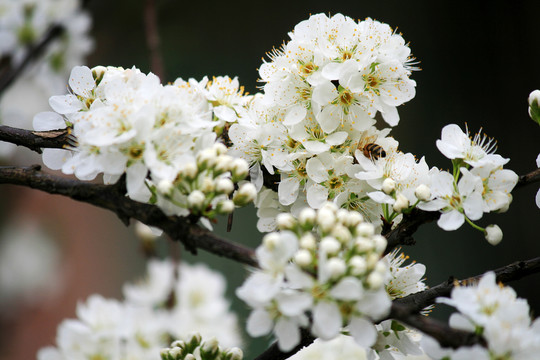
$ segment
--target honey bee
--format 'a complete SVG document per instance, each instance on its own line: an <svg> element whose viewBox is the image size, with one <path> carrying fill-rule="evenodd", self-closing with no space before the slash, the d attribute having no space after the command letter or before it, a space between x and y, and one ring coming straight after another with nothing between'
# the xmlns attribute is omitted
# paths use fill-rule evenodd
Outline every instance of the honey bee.
<svg viewBox="0 0 540 360"><path fill-rule="evenodd" d="M376 160L382 157L382 158L386 157L386 153L383 148L379 145L375 143L369 143L360 148L359 146L359 150L363 151L364 156L373 160Z"/></svg>

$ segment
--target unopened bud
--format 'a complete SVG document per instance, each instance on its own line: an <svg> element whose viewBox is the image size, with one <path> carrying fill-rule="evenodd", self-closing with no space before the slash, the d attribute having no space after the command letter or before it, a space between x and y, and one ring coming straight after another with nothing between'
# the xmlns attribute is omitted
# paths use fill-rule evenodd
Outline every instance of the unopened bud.
<svg viewBox="0 0 540 360"><path fill-rule="evenodd" d="M338 240L343 243L347 243L351 240L352 236L350 232L345 226L338 224L332 229L331 234L334 237Z"/></svg>
<svg viewBox="0 0 540 360"><path fill-rule="evenodd" d="M349 264L351 268L351 273L354 275L358 276L363 274L366 272L367 268L366 260L361 256L355 255L357 256L353 256L349 261Z"/></svg>
<svg viewBox="0 0 540 360"><path fill-rule="evenodd" d="M166 196L170 196L174 188L174 186L172 182L168 180L160 180L157 186L157 191L161 194Z"/></svg>
<svg viewBox="0 0 540 360"><path fill-rule="evenodd" d="M403 194L399 193L398 193L396 197L396 200L393 206L394 211L401 213L401 212L409 207L409 201Z"/></svg>
<svg viewBox="0 0 540 360"><path fill-rule="evenodd" d="M193 179L197 176L198 170L198 169L197 165L193 162L188 162L183 168L181 171L182 174L188 179Z"/></svg>
<svg viewBox="0 0 540 360"><path fill-rule="evenodd" d="M314 236L310 233L305 233L300 239L300 240L299 244L301 248L309 250L314 250L316 247L316 240Z"/></svg>
<svg viewBox="0 0 540 360"><path fill-rule="evenodd" d="M247 162L245 160L238 158L236 158L231 162L230 167L232 176L232 180L233 182L237 182L244 179L247 175L249 170L249 166Z"/></svg>
<svg viewBox="0 0 540 360"><path fill-rule="evenodd" d="M365 222L361 223L356 226L356 233L358 236L369 237L373 235L374 235L374 227L372 224Z"/></svg>
<svg viewBox="0 0 540 360"><path fill-rule="evenodd" d="M540 90L534 90L534 91L530 93L528 100L529 104L529 114L532 120L536 121L540 126Z"/></svg>
<svg viewBox="0 0 540 360"><path fill-rule="evenodd" d="M485 228L485 237L488 242L492 245L497 245L501 241L503 237L503 233L499 226L494 224L490 225Z"/></svg>
<svg viewBox="0 0 540 360"><path fill-rule="evenodd" d="M375 247L375 251L379 253L382 253L386 248L387 244L387 240L384 236L380 235L376 235L371 239L373 239Z"/></svg>
<svg viewBox="0 0 540 360"><path fill-rule="evenodd" d="M221 155L226 154L227 152L227 147L222 143L218 143L220 142L216 143L215 143L213 147L214 147L214 150L218 156Z"/></svg>
<svg viewBox="0 0 540 360"><path fill-rule="evenodd" d="M217 203L216 208L217 211L221 214L228 214L234 211L235 207L234 201L227 199Z"/></svg>
<svg viewBox="0 0 540 360"><path fill-rule="evenodd" d="M213 178L212 178L209 176L205 176L202 180L202 182L200 188L201 191L207 194L213 192L215 189L215 184Z"/></svg>
<svg viewBox="0 0 540 360"><path fill-rule="evenodd" d="M319 227L322 231L327 232L331 231L331 229L335 226L336 218L335 220L335 215L333 211L325 207L326 208L322 208L317 211L317 222L319 225Z"/></svg>
<svg viewBox="0 0 540 360"><path fill-rule="evenodd" d="M269 234L265 235L263 239L263 244L269 251L273 251L275 248L280 246L282 242L282 240L279 234L274 232Z"/></svg>
<svg viewBox="0 0 540 360"><path fill-rule="evenodd" d="M338 278L344 274L345 274L346 269L346 265L345 263L342 259L335 257L328 259L327 266L327 270L330 276L330 278L334 279Z"/></svg>
<svg viewBox="0 0 540 360"><path fill-rule="evenodd" d="M229 170L234 159L234 158L228 155L219 155L216 160L216 163L214 169L216 173L220 174L229 171Z"/></svg>
<svg viewBox="0 0 540 360"><path fill-rule="evenodd" d="M356 238L355 243L355 248L358 252L363 253L372 251L374 247L374 245L373 241L369 238L360 236Z"/></svg>
<svg viewBox="0 0 540 360"><path fill-rule="evenodd" d="M296 221L294 217L289 213L281 213L277 215L276 220L277 226L279 230L289 230L293 229L296 223Z"/></svg>
<svg viewBox="0 0 540 360"><path fill-rule="evenodd" d="M216 182L216 186L215 190L220 193L222 194L229 195L234 189L234 185L232 181L230 179L226 178L219 178Z"/></svg>
<svg viewBox="0 0 540 360"><path fill-rule="evenodd" d="M381 190L386 194L389 195L394 191L396 187L396 183L393 179L389 178L387 178L383 181Z"/></svg>
<svg viewBox="0 0 540 360"><path fill-rule="evenodd" d="M188 202L190 206L191 207L197 209L201 209L203 205L206 198L205 197L204 193L199 190L193 190L188 197Z"/></svg>
<svg viewBox="0 0 540 360"><path fill-rule="evenodd" d="M213 167L215 164L217 155L214 149L212 148L206 148L199 152L197 156L197 163L200 168L204 169Z"/></svg>
<svg viewBox="0 0 540 360"><path fill-rule="evenodd" d="M225 356L229 359L227 360L242 360L243 358L243 352L240 348L236 347L234 347L229 349L225 352Z"/></svg>
<svg viewBox="0 0 540 360"><path fill-rule="evenodd" d="M415 190L415 195L418 200L423 201L429 201L431 198L431 193L430 189L427 185L423 184L420 184Z"/></svg>
<svg viewBox="0 0 540 360"><path fill-rule="evenodd" d="M331 237L326 237L321 240L320 247L325 253L331 255L335 254L341 249L341 245L340 244L335 238Z"/></svg>
<svg viewBox="0 0 540 360"><path fill-rule="evenodd" d="M343 223L346 226L351 227L355 227L364 220L362 215L359 213L355 211L349 211L348 215L344 218Z"/></svg>
<svg viewBox="0 0 540 360"><path fill-rule="evenodd" d="M312 261L312 257L310 252L309 251L304 249L299 249L294 256L294 260L298 266L302 267L306 267L310 265Z"/></svg>
<svg viewBox="0 0 540 360"><path fill-rule="evenodd" d="M298 216L298 220L300 224L303 228L312 228L315 222L316 216L317 216L316 211L311 208L307 207L303 209L300 212Z"/></svg>
<svg viewBox="0 0 540 360"><path fill-rule="evenodd" d="M233 198L234 203L239 206L244 206L253 201L257 195L257 191L254 185L250 183L244 183L239 189L239 190L234 193Z"/></svg>
<svg viewBox="0 0 540 360"><path fill-rule="evenodd" d="M211 337L210 339L204 341L201 347L201 356L203 354L202 353L209 354L213 354L217 352L219 348L219 344L217 339L215 337Z"/></svg>

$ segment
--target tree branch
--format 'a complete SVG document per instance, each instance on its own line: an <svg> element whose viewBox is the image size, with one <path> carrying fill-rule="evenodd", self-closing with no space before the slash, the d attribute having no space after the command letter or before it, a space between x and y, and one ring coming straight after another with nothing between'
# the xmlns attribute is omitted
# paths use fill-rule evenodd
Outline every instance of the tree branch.
<svg viewBox="0 0 540 360"><path fill-rule="evenodd" d="M409 295L403 298L394 300L394 303L398 303L407 307L412 313L418 313L427 306L434 304L437 297L446 297L450 296L452 290L456 284L463 285L478 283L483 274L462 280L458 280L451 276L447 281L423 291ZM540 257L522 261L518 261L494 270L498 282L506 283L512 281L518 280L526 276L540 272Z"/></svg>
<svg viewBox="0 0 540 360"><path fill-rule="evenodd" d="M387 239L388 242L384 254L387 254L400 245L414 245L415 241L412 236L418 229L423 224L437 220L440 216L440 212L436 211L432 212L424 211L416 208L408 214L404 214L403 219L395 228L384 235Z"/></svg>
<svg viewBox="0 0 540 360"><path fill-rule="evenodd" d="M5 141L21 146L27 147L29 149L38 153L42 153L42 148L65 148L69 143L69 137L70 131L67 129L47 131L33 131L15 128L3 125L0 125L0 141Z"/></svg>
<svg viewBox="0 0 540 360"><path fill-rule="evenodd" d="M527 174L520 176L517 184L515 188L520 187L533 183L538 182L540 182L540 168L539 168Z"/></svg>
<svg viewBox="0 0 540 360"><path fill-rule="evenodd" d="M174 240L182 242L187 249L195 253L198 247L214 254L228 258L250 266L257 266L253 250L221 238L216 235L193 224L185 218L176 216L166 216L157 206L134 201L125 196L125 184L121 181L114 185L103 185L65 178L45 173L37 165L23 168L11 167L0 167L0 183L19 185L25 186L44 191L48 193L62 195L112 211L128 226L130 217L148 225L160 228Z"/></svg>

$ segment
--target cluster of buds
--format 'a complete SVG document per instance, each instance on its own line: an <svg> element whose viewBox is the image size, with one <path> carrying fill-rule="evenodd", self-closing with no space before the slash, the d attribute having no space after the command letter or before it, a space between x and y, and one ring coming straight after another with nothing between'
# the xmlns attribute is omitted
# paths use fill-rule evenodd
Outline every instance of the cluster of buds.
<svg viewBox="0 0 540 360"><path fill-rule="evenodd" d="M376 234L374 226L364 221L362 215L357 212L340 209L333 203L325 203L318 211L307 207L299 213L298 219L287 213L278 216L277 225L280 231L268 234L256 252L261 270L253 273L237 291L237 295L253 308L247 324L248 333L253 336L265 335L273 329L278 339L278 344L282 351L291 350L300 340L300 328L310 327L312 334L325 340L333 339L340 334L344 325L357 342L364 346L371 346L376 338L376 331L371 321L386 315L390 306L390 300L384 286L389 270L385 261L381 259L387 243L385 238Z"/></svg>
<svg viewBox="0 0 540 360"><path fill-rule="evenodd" d="M188 209L190 214L201 217L212 219L217 215L231 213L236 206L244 206L253 201L256 195L256 189L251 183L245 182L238 184L248 176L248 165L244 160L226 155L227 150L226 146L220 143L216 143L211 147L201 150L196 157L196 161L187 163L173 182L162 180L158 183L156 188L158 196L167 200L171 204L183 208Z"/></svg>
<svg viewBox="0 0 540 360"><path fill-rule="evenodd" d="M408 197L398 190L396 181L389 177L389 178L384 179L381 189L383 193L392 198L392 208L396 214L405 212L411 208L411 204ZM421 184L416 187L414 191L414 195L417 199L416 203L412 204L412 207L415 207L420 201L429 201L431 197L431 191L429 187L425 184Z"/></svg>
<svg viewBox="0 0 540 360"><path fill-rule="evenodd" d="M223 349L219 345L217 340L213 337L207 340L203 341L199 333L196 333L189 335L183 340L177 340L173 342L169 348L162 349L160 353L162 360L229 360L243 360L243 353L241 349L236 347Z"/></svg>

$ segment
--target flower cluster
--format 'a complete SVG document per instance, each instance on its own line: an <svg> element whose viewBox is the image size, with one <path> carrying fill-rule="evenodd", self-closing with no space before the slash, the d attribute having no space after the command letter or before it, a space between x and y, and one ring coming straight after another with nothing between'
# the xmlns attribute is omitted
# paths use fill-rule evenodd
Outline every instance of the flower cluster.
<svg viewBox="0 0 540 360"><path fill-rule="evenodd" d="M442 215L438 221L438 225L445 230L454 230L458 228L466 221L485 233L487 240L495 246L502 238L502 232L497 225L492 225L485 229L478 227L470 221L480 219L484 213L493 212L505 212L509 207L512 197L510 193L517 183L519 177L514 172L502 167L510 160L494 154L495 142L479 133L472 138L454 123L443 127L441 138L436 144L439 150L448 158L452 160L453 166L453 175L445 171L433 171L431 178L431 199L418 205L421 209L431 211L441 211Z"/></svg>
<svg viewBox="0 0 540 360"><path fill-rule="evenodd" d="M36 114L34 125L35 130L48 130L69 127L76 143L70 150L44 149L43 162L52 169L60 169L67 174L75 174L79 179L90 180L102 172L105 183L115 183L125 172L127 193L132 199L143 202L157 202L168 214L187 215L190 211L194 214L211 217L218 213L227 213L233 211L235 205L244 205L254 197L252 188L239 189L237 199L229 200L228 196L233 192L235 184L247 176L247 166L242 159L234 159L225 154L227 150L225 146L216 142L215 128L222 128L226 121L234 121L238 105L243 99L236 80L227 82L222 77L209 83L206 78L200 83L178 79L172 84L163 86L155 75L141 73L138 69L74 67L69 82L71 94L51 97L50 104L55 111ZM216 83L226 83L216 88Z"/></svg>
<svg viewBox="0 0 540 360"><path fill-rule="evenodd" d="M377 340L371 347L364 347L355 342L353 337L342 334L331 340L325 341L318 339L313 343L290 358L290 360L327 359L389 359L401 359L411 355L415 356L424 355L424 351L420 346L421 333L408 328L394 320L386 320L374 326L377 331ZM385 286L388 293L393 300L426 289L422 278L425 272L425 265L414 263L402 267L407 258L396 250L386 256L384 260L389 263L390 276L386 278Z"/></svg>
<svg viewBox="0 0 540 360"><path fill-rule="evenodd" d="M21 128L31 128L32 118L35 113L47 109L47 99L51 96L65 91L65 83L73 66L84 63L85 56L93 49L93 42L88 33L91 25L91 19L87 12L81 9L81 0L1 0L0 5L0 58L4 59L1 66L9 65L13 68L21 63L29 51L29 46L39 42L53 26L58 25L63 27L63 35L55 38L36 61L32 62L10 87L3 93L0 102L0 122L5 125ZM11 156L15 151L16 147L1 142L0 147L0 156Z"/></svg>
<svg viewBox="0 0 540 360"><path fill-rule="evenodd" d="M124 288L125 301L104 298L98 295L93 295L84 303L77 304L77 319L66 320L59 325L57 339L57 347L49 347L39 350L38 360L62 360L83 358L106 358L115 359L124 358L146 360L160 358L160 350L169 344L170 338L178 339L196 331L206 338L216 337L224 346L235 346L241 344L236 316L229 311L229 303L224 299L225 282L222 276L201 265L191 266L184 264L175 267L171 261L151 261L148 266L148 274L144 283L126 284Z"/></svg>
<svg viewBox="0 0 540 360"><path fill-rule="evenodd" d="M370 201L365 194L369 187L355 176L361 168L358 164L358 157L373 159L397 146L397 142L387 137L390 129L378 130L373 126L375 116L379 111L388 124L395 126L399 120L396 107L411 99L415 93L415 82L409 79L412 69L410 50L402 38L387 25L370 19L358 22L339 14L329 18L323 14L317 14L298 24L290 35L291 40L270 55L271 60L262 65L259 72L264 85L264 94L257 95L248 103L244 116L231 126L229 134L235 154L247 160L253 167L252 182L262 177L261 165L270 174L279 173L281 178L278 191L280 203L285 206L301 207L307 202L314 209L320 208L325 201L332 200L345 207L362 211L367 218L375 221L380 215L370 208ZM382 151L372 153L373 147Z"/></svg>
<svg viewBox="0 0 540 360"><path fill-rule="evenodd" d="M309 328L312 334L324 340L330 340L340 334L344 326L360 345L369 346L375 342L376 332L371 320L383 317L389 310L391 300L383 287L389 271L387 263L380 258L386 246L386 238L374 234L374 225L364 221L359 213L340 209L332 203L327 203L317 211L307 207L301 211L297 221L291 214L281 214L277 220L280 231L266 235L256 253L261 269L252 274L237 291L237 295L253 308L247 322L247 332L253 336L262 336L273 331L277 337L279 346L284 352L291 349L300 342L300 328Z"/></svg>
<svg viewBox="0 0 540 360"><path fill-rule="evenodd" d="M243 353L241 349L237 347L221 349L216 338L211 338L203 341L201 336L198 332L187 336L182 340L174 341L169 348L164 349L160 352L162 360L194 360L198 359L211 360L243 360Z"/></svg>
<svg viewBox="0 0 540 360"><path fill-rule="evenodd" d="M524 360L537 358L540 350L540 320L531 321L529 305L526 300L518 298L514 290L496 283L495 274L488 271L475 286L461 286L454 288L450 298L442 298L437 301L456 307L459 312L452 315L450 319L450 325L454 328L475 332L483 336L487 343L486 348L480 346L468 347L463 347L458 350L442 349L436 342L429 338L423 341L425 351L436 359L450 359L454 360L463 359L516 359Z"/></svg>

